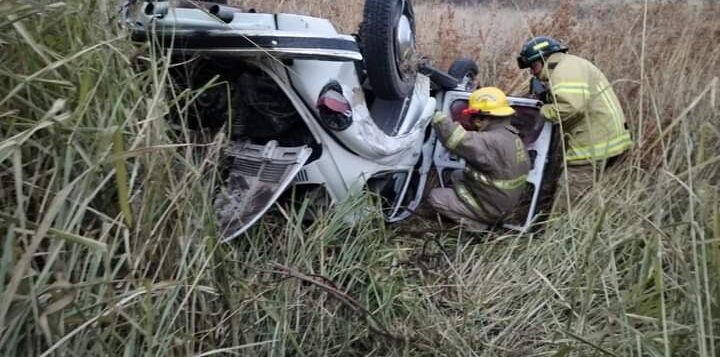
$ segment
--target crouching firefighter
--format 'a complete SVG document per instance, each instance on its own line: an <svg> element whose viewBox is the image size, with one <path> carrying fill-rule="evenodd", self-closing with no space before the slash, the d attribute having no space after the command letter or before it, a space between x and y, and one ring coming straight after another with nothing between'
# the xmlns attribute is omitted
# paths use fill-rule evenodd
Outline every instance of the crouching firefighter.
<svg viewBox="0 0 720 357"><path fill-rule="evenodd" d="M430 192L428 202L439 214L465 225L471 230L481 230L499 225L513 211L520 201L525 191L527 176L530 166L526 150L517 131L510 123L515 111L510 107L506 96L499 88L487 87L474 91L469 98L469 107L463 113L470 118L469 125L474 126L468 130L461 125L449 119L442 113L437 113L433 120L433 126L445 148L466 160L466 168L452 173L452 188L436 188Z"/></svg>
<svg viewBox="0 0 720 357"><path fill-rule="evenodd" d="M518 66L522 69L528 68L533 76L550 90L540 97L545 103L541 109L541 114L548 120L559 125L564 136L564 158L567 164L566 171L567 180L562 180L556 194L555 204L557 208L563 210L591 190L594 184L607 169L613 168L623 154L630 149L633 143L627 127L624 113L617 96L605 75L592 63L582 58L566 53L568 48L555 39L545 36L541 36L532 39L525 43L518 58Z"/></svg>

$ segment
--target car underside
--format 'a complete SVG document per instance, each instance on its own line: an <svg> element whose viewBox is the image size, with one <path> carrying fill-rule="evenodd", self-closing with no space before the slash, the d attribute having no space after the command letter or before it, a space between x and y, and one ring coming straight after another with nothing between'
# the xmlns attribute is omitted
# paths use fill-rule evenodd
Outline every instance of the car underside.
<svg viewBox="0 0 720 357"><path fill-rule="evenodd" d="M258 145L264 145L274 139L279 145L289 147L306 145L313 149L314 158L320 157L321 147L310 132L294 105L277 82L264 71L252 63L229 58L188 58L178 57L172 62L185 64L173 69L172 78L178 92L189 91L200 93L195 97L188 97L185 102L177 103L178 107L188 107L187 116L181 117L177 111L172 111L170 118L174 123L186 125L191 130L208 130L213 135L222 128L228 127L231 141L246 141Z"/></svg>

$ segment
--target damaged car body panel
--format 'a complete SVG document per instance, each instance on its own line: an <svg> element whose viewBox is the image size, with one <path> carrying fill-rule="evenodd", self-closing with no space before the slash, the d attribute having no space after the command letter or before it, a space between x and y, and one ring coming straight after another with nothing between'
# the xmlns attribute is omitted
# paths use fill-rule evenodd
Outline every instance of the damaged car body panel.
<svg viewBox="0 0 720 357"><path fill-rule="evenodd" d="M277 141L271 141L264 146L247 143L234 143L226 151L226 155L229 160L229 175L226 185L216 198L215 205L220 226L223 230L224 241L234 239L243 233L259 219L265 213L294 178L311 155L312 150L305 146L293 148L279 147Z"/></svg>

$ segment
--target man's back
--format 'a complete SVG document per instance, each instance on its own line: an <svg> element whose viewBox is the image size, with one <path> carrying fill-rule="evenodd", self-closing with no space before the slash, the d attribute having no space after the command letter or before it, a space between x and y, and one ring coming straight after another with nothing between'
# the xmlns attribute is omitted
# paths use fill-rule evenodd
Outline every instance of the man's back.
<svg viewBox="0 0 720 357"><path fill-rule="evenodd" d="M628 149L632 143L628 132L625 127L625 116L615 92L603 73L595 65L580 57L563 53L554 53L549 58L539 80L546 82L551 90L550 102L543 107L541 112L548 119L562 124L567 140L567 149L566 158L570 164L581 164L618 155Z"/></svg>
<svg viewBox="0 0 720 357"><path fill-rule="evenodd" d="M464 173L465 180L476 198L481 202L483 207L492 217L503 217L510 213L517 205L525 192L526 181L530 166L526 150L515 128L511 126L510 119L491 123L485 131L472 133L483 138L489 150L481 157L466 158L467 163Z"/></svg>
<svg viewBox="0 0 720 357"><path fill-rule="evenodd" d="M454 182L456 192L461 199L468 204L483 221L493 223L503 218L513 210L520 201L525 191L526 181L530 166L526 151L516 129L511 125L509 117L504 119L492 119L482 131L465 131L458 125L446 120L436 126L440 138L450 150L466 160L466 165L462 176L456 176ZM458 137L458 131L464 132L460 141L456 143L448 142L453 136Z"/></svg>

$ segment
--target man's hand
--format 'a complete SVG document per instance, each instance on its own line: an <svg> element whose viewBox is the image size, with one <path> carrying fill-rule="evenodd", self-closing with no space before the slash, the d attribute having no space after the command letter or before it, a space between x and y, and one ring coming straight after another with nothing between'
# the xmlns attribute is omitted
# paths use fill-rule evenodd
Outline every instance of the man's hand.
<svg viewBox="0 0 720 357"><path fill-rule="evenodd" d="M542 101L542 102L546 104L550 104L554 102L554 97L551 91L549 89L544 92L540 94L538 99Z"/></svg>

